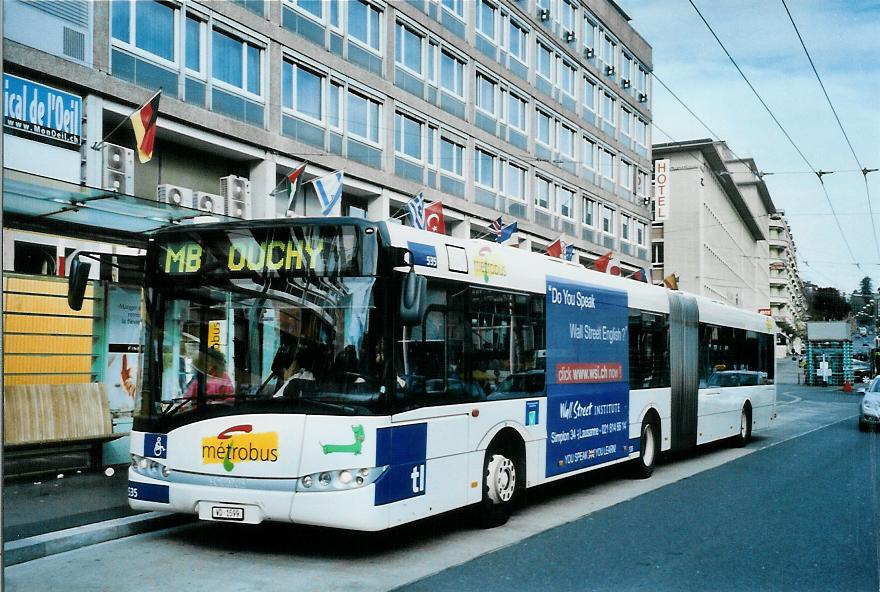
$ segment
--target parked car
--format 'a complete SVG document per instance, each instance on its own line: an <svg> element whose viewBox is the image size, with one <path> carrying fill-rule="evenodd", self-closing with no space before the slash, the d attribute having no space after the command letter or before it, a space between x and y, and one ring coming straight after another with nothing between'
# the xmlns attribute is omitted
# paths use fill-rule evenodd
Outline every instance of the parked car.
<svg viewBox="0 0 880 592"><path fill-rule="evenodd" d="M872 375L869 363L859 360L853 360L852 363L853 367L854 379L855 383L861 382L866 383L870 381Z"/></svg>
<svg viewBox="0 0 880 592"><path fill-rule="evenodd" d="M880 377L876 377L866 389L859 389L864 394L860 405L859 426L859 431L864 431L876 429L880 424Z"/></svg>

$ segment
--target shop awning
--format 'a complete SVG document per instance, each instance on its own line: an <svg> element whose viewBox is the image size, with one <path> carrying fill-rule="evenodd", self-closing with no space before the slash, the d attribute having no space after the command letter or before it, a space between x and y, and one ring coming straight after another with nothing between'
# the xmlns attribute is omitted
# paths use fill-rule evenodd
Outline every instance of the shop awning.
<svg viewBox="0 0 880 592"><path fill-rule="evenodd" d="M140 247L147 242L147 234L167 226L205 221L224 221L236 219L212 213L209 217L202 211L96 188L87 187L4 168L3 189L3 226L25 230L56 233L77 238L104 240Z"/></svg>

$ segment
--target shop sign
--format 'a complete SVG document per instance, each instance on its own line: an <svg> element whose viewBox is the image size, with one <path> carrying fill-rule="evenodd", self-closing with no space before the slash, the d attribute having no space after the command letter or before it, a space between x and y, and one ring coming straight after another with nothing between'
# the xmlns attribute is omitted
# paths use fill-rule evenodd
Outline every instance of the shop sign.
<svg viewBox="0 0 880 592"><path fill-rule="evenodd" d="M41 141L76 149L80 147L82 124L82 97L9 74L3 74L3 119L4 131L26 137L35 137Z"/></svg>

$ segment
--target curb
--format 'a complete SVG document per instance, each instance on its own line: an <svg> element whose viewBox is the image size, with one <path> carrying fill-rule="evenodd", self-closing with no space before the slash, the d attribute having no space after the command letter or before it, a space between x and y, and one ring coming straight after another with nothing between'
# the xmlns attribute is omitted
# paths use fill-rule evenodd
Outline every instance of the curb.
<svg viewBox="0 0 880 592"><path fill-rule="evenodd" d="M10 542L3 546L3 566L9 566L92 545L129 536L176 526L194 520L187 515L159 512L150 512L143 514L135 515L39 535Z"/></svg>

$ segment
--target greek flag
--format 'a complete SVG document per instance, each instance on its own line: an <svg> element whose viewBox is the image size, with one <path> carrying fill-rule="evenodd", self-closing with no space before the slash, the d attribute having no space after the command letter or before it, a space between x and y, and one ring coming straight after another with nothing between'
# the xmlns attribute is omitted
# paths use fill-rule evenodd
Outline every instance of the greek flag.
<svg viewBox="0 0 880 592"><path fill-rule="evenodd" d="M407 206L409 217L409 225L420 230L425 230L426 226L425 211L425 205L422 192L420 192L407 202Z"/></svg>
<svg viewBox="0 0 880 592"><path fill-rule="evenodd" d="M317 196L322 208L322 215L326 217L330 216L341 217L341 202L343 178L343 171L337 171L329 175L320 178L313 181Z"/></svg>

